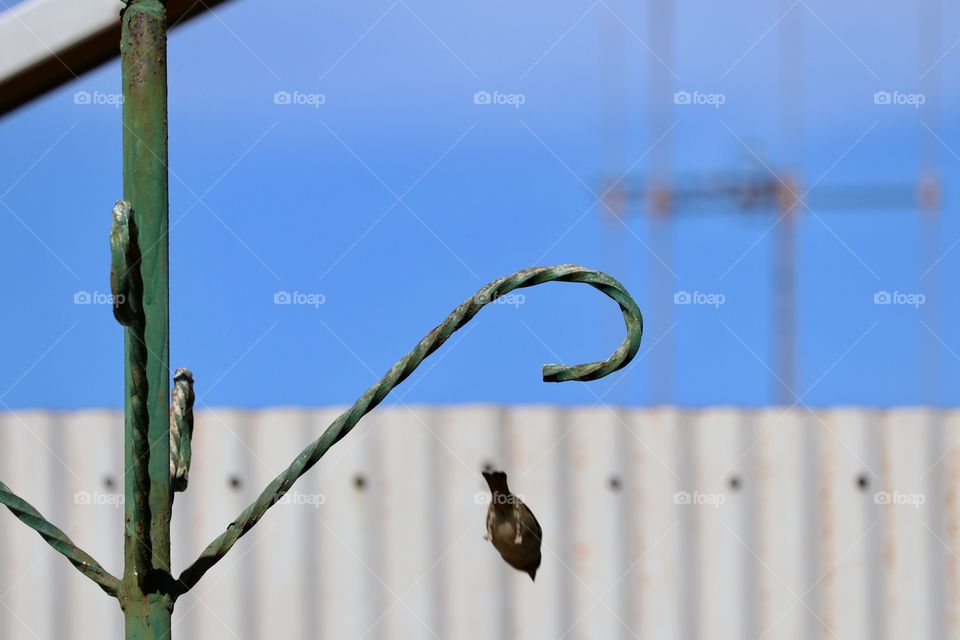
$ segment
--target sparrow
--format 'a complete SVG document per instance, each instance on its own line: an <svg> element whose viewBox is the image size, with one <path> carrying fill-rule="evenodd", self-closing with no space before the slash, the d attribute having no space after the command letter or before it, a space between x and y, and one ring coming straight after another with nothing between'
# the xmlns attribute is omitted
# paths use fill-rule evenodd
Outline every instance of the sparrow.
<svg viewBox="0 0 960 640"><path fill-rule="evenodd" d="M486 470L482 472L491 492L491 500L487 515L485 538L490 540L505 561L514 568L528 574L533 581L542 559L541 552L542 529L532 511L518 498L511 493L508 487L506 472Z"/></svg>

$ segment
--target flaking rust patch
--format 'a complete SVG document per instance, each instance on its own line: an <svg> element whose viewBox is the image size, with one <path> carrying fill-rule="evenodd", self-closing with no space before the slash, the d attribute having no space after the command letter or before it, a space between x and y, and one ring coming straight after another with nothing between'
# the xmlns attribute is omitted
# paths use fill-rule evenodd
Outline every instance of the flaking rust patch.
<svg viewBox="0 0 960 640"><path fill-rule="evenodd" d="M161 69L166 62L166 24L165 12L159 15L142 10L135 9L133 4L127 7L132 11L129 16L125 18L129 44L129 50L125 52L128 56L128 62L132 63L134 70L131 76L131 82L138 86L143 86L145 74L152 69Z"/></svg>

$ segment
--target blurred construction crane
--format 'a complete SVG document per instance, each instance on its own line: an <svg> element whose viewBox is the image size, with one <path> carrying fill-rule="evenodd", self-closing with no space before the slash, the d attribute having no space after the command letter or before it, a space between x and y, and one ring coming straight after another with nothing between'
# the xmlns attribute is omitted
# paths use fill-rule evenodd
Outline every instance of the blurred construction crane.
<svg viewBox="0 0 960 640"><path fill-rule="evenodd" d="M796 383L796 222L805 209L828 212L907 212L916 209L919 198L927 210L933 210L939 200L937 184L925 182L919 195L916 186L907 184L871 183L824 186L817 186L805 195L803 185L786 170L772 173L765 170L758 172L677 175L668 183L644 177L629 177L615 184L607 183L601 192L605 193L603 210L606 215L628 216L637 208L649 215L653 227L652 250L660 261L672 252L664 248L669 242L667 227L673 219L681 215L706 215L730 212L775 219L771 254L773 306L774 401L779 404L792 405L800 391ZM670 315L668 300L670 296L661 291L653 298L660 303L649 315L662 318ZM660 379L657 404L670 402L669 380ZM668 348L660 353L661 360L675 357ZM656 290L663 289L663 277L657 276ZM655 364L658 372L669 371L669 367ZM630 203L640 203L640 208L631 207Z"/></svg>
<svg viewBox="0 0 960 640"><path fill-rule="evenodd" d="M601 180L602 215L611 220L643 213L648 221L651 254L651 318L661 330L672 324L671 283L664 271L670 269L672 251L671 224L679 216L737 213L747 216L763 216L775 222L771 255L773 363L772 398L778 404L791 406L802 391L797 385L796 346L796 224L804 212L921 212L923 217L920 254L934 262L939 244L940 177L937 167L938 150L934 136L929 136L922 148L923 168L917 183L878 182L805 187L799 167L803 164L804 121L802 91L804 44L801 9L786 0L781 4L781 135L785 164L773 167L758 158L755 166L744 169L677 175L672 172L671 118L670 107L673 101L673 52L674 8L669 0L650 0L649 47L649 137L659 141L650 149L647 173L618 175ZM920 60L932 133L938 128L939 77L934 71L939 39L934 36L939 24L939 0L923 5L919 24ZM674 403L672 339L664 334L656 337L667 343L650 353L654 372L651 382L653 404ZM938 354L925 348L921 385L928 404L937 402ZM609 119L608 140L625 140L623 119L618 112ZM925 311L930 331L935 331L938 306L933 294ZM622 166L623 151L607 148L611 166ZM934 292L939 287L933 266L922 277ZM612 31L604 34L605 48L618 42ZM619 223L609 228L623 229Z"/></svg>

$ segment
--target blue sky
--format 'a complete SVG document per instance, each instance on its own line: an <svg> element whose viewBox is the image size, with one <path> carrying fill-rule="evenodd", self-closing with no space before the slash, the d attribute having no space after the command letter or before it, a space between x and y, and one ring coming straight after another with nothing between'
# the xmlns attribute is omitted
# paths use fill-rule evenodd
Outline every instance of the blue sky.
<svg viewBox="0 0 960 640"><path fill-rule="evenodd" d="M538 378L541 363L590 361L608 356L623 337L617 305L583 285L551 284L524 291L523 304L488 307L386 401L411 403L481 402L638 405L653 402L655 349L673 361L672 400L683 405L766 405L772 401L771 252L775 215L739 215L719 208L675 221L670 250L657 246L639 209L622 224L603 221L596 197L603 175L646 170L668 148L677 174L748 167L761 172L795 165L807 184L912 183L928 158L937 163L946 185L940 237L932 251L921 251L923 233L917 210L802 213L798 223L798 394L805 405L956 403L960 371L960 306L949 285L960 267L960 233L954 188L960 159L957 86L943 86L939 126L934 111L936 78L956 77L960 60L960 7L946 6L925 55L918 48L919 10L895 1L686 3L677 7L674 57L665 61L673 89L722 104L674 104L671 94L650 94L650 27L645 6L609 1L450 4L412 0L361 3L237 0L170 33L171 364L193 369L201 407L349 404L452 309L488 281L528 266L573 262L610 272L627 286L646 313L647 329L638 360L625 371L595 383L546 385ZM108 292L110 208L121 193L119 69L113 62L0 120L0 261L6 276L0 408L122 406L122 333L106 304L75 304L76 293ZM803 25L803 73L791 101L801 115L783 136L781 41L791 24ZM674 305L673 295L685 291L723 296L722 305ZM314 294L320 305L275 305L280 291ZM881 291L921 296L923 305L873 303ZM907 103L922 94L926 104L875 104L874 93L885 91ZM475 104L474 94L486 91L504 104ZM651 109L658 113L664 130L652 130ZM76 104L78 91L95 103ZM801 157L787 152L800 141Z"/></svg>

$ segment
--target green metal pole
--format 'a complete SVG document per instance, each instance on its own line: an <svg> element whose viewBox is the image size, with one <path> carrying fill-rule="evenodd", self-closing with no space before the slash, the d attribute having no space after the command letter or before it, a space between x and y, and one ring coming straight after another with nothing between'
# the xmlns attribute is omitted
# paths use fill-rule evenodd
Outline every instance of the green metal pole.
<svg viewBox="0 0 960 640"><path fill-rule="evenodd" d="M170 455L168 421L169 375L169 331L166 10L161 0L130 0L122 18L121 60L123 100L123 166L124 198L132 209L130 229L132 244L140 248L140 261L131 277L138 282L133 295L143 299L135 318L125 329L125 565L119 601L125 613L126 639L169 639L173 600L170 575L170 518L171 514Z"/></svg>

